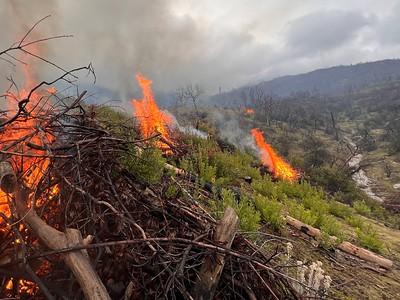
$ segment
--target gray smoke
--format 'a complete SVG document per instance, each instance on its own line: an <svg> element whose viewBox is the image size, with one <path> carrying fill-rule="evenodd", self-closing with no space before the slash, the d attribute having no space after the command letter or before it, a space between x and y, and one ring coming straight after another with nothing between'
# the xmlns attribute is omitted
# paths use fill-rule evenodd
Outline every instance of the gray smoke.
<svg viewBox="0 0 400 300"><path fill-rule="evenodd" d="M164 110L164 112L168 114L171 117L172 121L172 129L176 129L185 134L195 136L203 139L207 139L208 135L206 132L196 129L195 127L190 124L183 125L179 124L179 123L175 116L167 110Z"/></svg>
<svg viewBox="0 0 400 300"><path fill-rule="evenodd" d="M5 48L22 36L23 32L35 22L49 13L53 16L38 28L37 35L41 37L56 34L74 34L73 38L47 42L44 53L47 58L68 69L93 63L97 74L98 85L117 92L121 100L127 101L139 91L134 78L136 72L141 72L154 80L154 91L172 91L189 83L199 84L210 94L218 91L219 87L224 91L263 79L270 79L278 75L308 71L316 68L398 56L400 44L396 29L399 19L397 1L390 0L385 6L374 0L356 1L339 0L330 2L313 0L307 1L274 0L268 1L251 0L247 1L143 0L39 0L35 1L17 0L0 0L0 26L1 30L0 49ZM6 85L5 75L17 77L18 69L0 61L0 88ZM41 62L37 68L40 79L52 79L59 71ZM79 79L84 83L90 81L83 76Z"/></svg>
<svg viewBox="0 0 400 300"><path fill-rule="evenodd" d="M251 150L256 152L258 151L254 143L254 140L250 133L250 128L242 128L242 125L239 123L237 114L230 116L221 112L214 110L211 115L212 120L215 127L217 131L217 135L222 139L234 145L241 150Z"/></svg>
<svg viewBox="0 0 400 300"><path fill-rule="evenodd" d="M48 59L56 62L66 69L87 65L91 61L96 71L99 85L118 92L121 99L128 100L138 91L135 79L135 73L140 72L154 80L154 90L174 90L179 86L194 82L217 90L218 86L231 83L236 80L226 74L236 74L236 79L254 72L254 67L260 68L261 48L252 49L255 42L251 36L242 32L226 32L222 35L219 28L208 27L187 14L181 15L176 14L173 9L178 0L167 1L161 0L137 0L133 1L127 0L114 1L104 0L69 1L53 0L37 1L12 0L0 2L0 23L2 30L2 37L0 41L0 50L4 48L21 37L22 33L39 19L49 14L53 16L39 26L36 32L41 37L57 34L74 34L73 38L47 42L48 49L44 54ZM57 74L57 70L44 64L44 68L40 70L41 77L48 78ZM248 56L240 55L244 52L248 52Z"/></svg>

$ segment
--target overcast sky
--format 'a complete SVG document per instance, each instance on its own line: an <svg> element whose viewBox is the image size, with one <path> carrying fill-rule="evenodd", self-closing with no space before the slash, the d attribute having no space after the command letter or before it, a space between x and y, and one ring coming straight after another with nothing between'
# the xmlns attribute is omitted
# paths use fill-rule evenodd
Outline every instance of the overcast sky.
<svg viewBox="0 0 400 300"><path fill-rule="evenodd" d="M337 0L333 1L313 0L153 0L84 0L58 0L22 1L0 0L0 49L4 48L20 37L26 28L39 19L49 14L53 16L38 28L37 35L42 37L54 34L74 34L73 38L49 42L42 52L65 68L71 68L92 62L96 71L99 85L119 92L122 98L132 94L137 88L134 75L140 71L152 79L157 90L168 91L189 83L198 83L210 94L218 91L218 87L227 90L247 84L284 75L310 71L317 68L400 57L400 0ZM0 61L0 81L4 82L5 75L18 73L18 69ZM40 78L45 79L52 75L48 67L38 67Z"/></svg>

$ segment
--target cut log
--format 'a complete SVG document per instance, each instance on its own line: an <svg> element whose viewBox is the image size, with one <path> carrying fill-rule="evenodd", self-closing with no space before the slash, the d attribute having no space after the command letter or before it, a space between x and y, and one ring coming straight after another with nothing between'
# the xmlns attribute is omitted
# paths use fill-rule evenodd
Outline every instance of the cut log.
<svg viewBox="0 0 400 300"><path fill-rule="evenodd" d="M355 245L349 242L344 241L337 245L336 247L342 251L357 257L363 260L374 263L383 268L388 269L392 268L394 262L361 247ZM286 220L287 224L292 226L304 233L318 240L322 238L322 234L320 230L287 215ZM330 240L334 243L337 243L338 238L334 236L330 236Z"/></svg>
<svg viewBox="0 0 400 300"><path fill-rule="evenodd" d="M199 273L193 292L194 299L199 300L209 300L213 299L225 262L225 254L215 254L213 257L207 256L204 260ZM233 208L228 207L225 211L223 218L219 222L216 228L214 239L215 242L228 248L230 248L234 239L239 223L239 219Z"/></svg>
<svg viewBox="0 0 400 300"><path fill-rule="evenodd" d="M34 209L29 209L26 204L26 200L28 199L27 191L22 188L17 187L14 193L15 194L16 206L18 214L22 219L23 216L23 221L41 241L44 245L53 250L57 250L74 246L82 243L82 238L80 232L75 229L67 229L65 234L50 226L39 217ZM91 265L89 260L84 251L81 250L64 254L64 260L66 264L70 269L74 275L84 294L86 299L92 300L97 299L103 299L107 300L111 299L99 277Z"/></svg>
<svg viewBox="0 0 400 300"><path fill-rule="evenodd" d="M286 223L294 227L304 233L308 235L317 239L321 238L322 235L320 230L302 222L296 219L289 216L286 216Z"/></svg>
<svg viewBox="0 0 400 300"><path fill-rule="evenodd" d="M390 260L375 254L372 252L368 250L354 245L349 242L344 241L337 246L337 248L345 252L353 255L362 259L376 264L383 268L388 269L392 268L394 262Z"/></svg>

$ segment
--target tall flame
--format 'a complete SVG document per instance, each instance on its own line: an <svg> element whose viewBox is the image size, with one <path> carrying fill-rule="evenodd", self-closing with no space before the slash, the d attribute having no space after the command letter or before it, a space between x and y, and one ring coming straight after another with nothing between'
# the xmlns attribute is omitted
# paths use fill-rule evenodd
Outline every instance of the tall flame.
<svg viewBox="0 0 400 300"><path fill-rule="evenodd" d="M21 174L26 185L31 188L37 185L49 166L50 161L49 158L41 157L46 155L46 151L32 149L27 146L27 142L42 146L54 142L54 137L50 134L37 129L38 121L31 117L45 114L50 105L47 101L41 101L45 95L43 91L34 91L30 97L30 101L25 108L28 114L5 126L0 132L0 150L4 151L4 157L10 161L15 171ZM27 98L30 92L36 86L36 80L31 68L28 64L23 66L24 82L24 87L15 93L8 92L8 97L10 101L7 101L7 119L14 115L17 111L17 105L19 101ZM10 210L8 206L8 195L0 189L0 212L4 213L6 216L10 216ZM25 154L24 156L18 155L12 153L21 153Z"/></svg>
<svg viewBox="0 0 400 300"><path fill-rule="evenodd" d="M262 131L255 128L250 131L255 140L257 146L260 152L262 162L276 178L278 178L292 182L298 179L298 173L282 158L278 155L275 151L265 140Z"/></svg>
<svg viewBox="0 0 400 300"><path fill-rule="evenodd" d="M143 98L139 100L134 99L133 98L131 102L135 110L134 116L139 120L140 126L140 130L141 134L144 138L148 138L157 133L161 134L162 138L166 143L160 141L156 143L157 147L169 151L171 146L167 145L173 143L170 137L168 126L172 124L172 117L168 114L160 110L155 102L153 93L151 87L152 81L146 78L140 73L135 76L142 90Z"/></svg>

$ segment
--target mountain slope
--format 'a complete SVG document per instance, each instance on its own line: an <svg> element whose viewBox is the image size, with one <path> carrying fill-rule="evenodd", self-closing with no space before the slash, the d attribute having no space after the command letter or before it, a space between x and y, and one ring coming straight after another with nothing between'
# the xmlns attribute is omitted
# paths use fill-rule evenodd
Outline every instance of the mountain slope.
<svg viewBox="0 0 400 300"><path fill-rule="evenodd" d="M328 68L315 70L304 74L284 76L268 81L264 81L256 85L243 87L229 92L216 95L210 98L210 102L214 104L229 105L239 105L242 95L250 88L259 88L263 90L265 94L281 97L287 97L296 93L308 93L316 95L320 95L337 96L360 90L362 88L373 84L377 84L388 81L400 80L400 59L387 59L387 60L344 66L336 66Z"/></svg>

